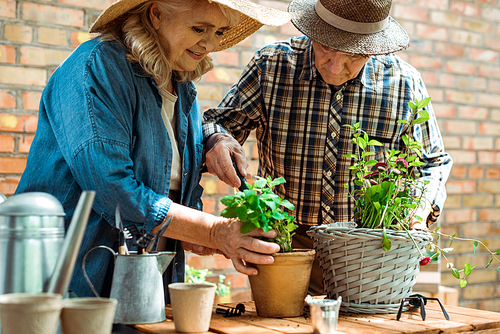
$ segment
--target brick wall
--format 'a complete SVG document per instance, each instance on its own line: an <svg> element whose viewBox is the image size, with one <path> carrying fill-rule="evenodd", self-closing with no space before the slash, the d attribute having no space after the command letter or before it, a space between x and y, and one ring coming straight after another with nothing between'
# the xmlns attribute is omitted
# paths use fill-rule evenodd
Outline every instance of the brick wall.
<svg viewBox="0 0 500 334"><path fill-rule="evenodd" d="M444 231L467 237L479 237L493 250L500 248L500 127L500 0L457 1L453 0L394 0L392 15L410 33L411 45L408 50L398 53L421 71L431 96L447 149L456 161L448 185L449 196L441 222ZM38 102L43 88L54 69L74 48L91 36L86 32L101 10L111 4L113 0L46 0L20 1L0 0L0 192L9 195L13 194L25 165L28 151L36 129ZM271 42L299 34L290 23L282 27L265 27L233 48L214 55L216 68L196 83L201 107L206 108L217 105L253 54L256 49ZM459 291L461 306L500 311L500 290L497 266L483 270L488 258L482 248L473 258L471 243L454 241L455 250L449 258L456 263L471 262L478 265L470 277L468 287ZM198 268L209 268L216 273L226 273L231 283L234 301L249 298L250 294L246 277L235 272L230 261L220 256L208 257L188 256L188 263ZM205 191L203 198L205 212L219 214L222 209L219 199L233 190L210 175L206 175L202 180ZM252 174L258 170L255 137L251 136L245 146ZM456 279L444 267L441 281L446 286L458 287ZM286 10L289 0L261 1L258 2Z"/></svg>

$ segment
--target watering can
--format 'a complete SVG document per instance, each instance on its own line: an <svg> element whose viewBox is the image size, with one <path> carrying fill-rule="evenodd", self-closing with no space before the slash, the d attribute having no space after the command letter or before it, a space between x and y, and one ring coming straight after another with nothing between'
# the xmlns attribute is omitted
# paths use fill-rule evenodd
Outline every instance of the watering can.
<svg viewBox="0 0 500 334"><path fill-rule="evenodd" d="M35 192L24 193L13 196L0 202L0 294L25 292L30 293L50 292L65 295L69 284L95 195L95 191L84 191L81 195L65 237L64 224L64 210L58 199L47 193Z"/></svg>
<svg viewBox="0 0 500 334"><path fill-rule="evenodd" d="M96 249L105 249L111 252L114 257L114 269L110 297L118 301L115 314L114 323L123 324L138 324L162 322L166 320L165 313L165 306L163 280L162 276L175 255L175 252L155 252L143 254L137 254L137 252L131 252L128 254L119 254L109 247L101 245L93 248L89 250L83 259L82 268L85 279L96 296L99 297L98 291L96 291L85 270L86 259L89 254Z"/></svg>

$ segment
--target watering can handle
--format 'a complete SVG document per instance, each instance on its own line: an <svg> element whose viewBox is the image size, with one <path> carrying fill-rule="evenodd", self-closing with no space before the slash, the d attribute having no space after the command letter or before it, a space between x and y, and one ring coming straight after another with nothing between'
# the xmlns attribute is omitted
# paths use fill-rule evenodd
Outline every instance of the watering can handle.
<svg viewBox="0 0 500 334"><path fill-rule="evenodd" d="M93 248L88 251L85 255L82 262L82 268L83 274L89 286L95 295L96 297L100 298L99 294L96 290L89 278L86 272L85 265L87 256L93 251L97 249L104 249L108 250L113 254L115 259L116 259L116 254L113 249L107 246L100 245Z"/></svg>

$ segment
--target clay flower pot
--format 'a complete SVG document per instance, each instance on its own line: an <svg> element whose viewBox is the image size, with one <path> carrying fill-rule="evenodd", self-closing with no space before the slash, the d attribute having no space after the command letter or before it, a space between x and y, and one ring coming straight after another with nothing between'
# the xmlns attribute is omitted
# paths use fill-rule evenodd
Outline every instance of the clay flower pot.
<svg viewBox="0 0 500 334"><path fill-rule="evenodd" d="M62 297L60 294L46 293L38 293L34 294L28 293L11 293L0 296L0 308L1 330L2 334L16 334L20 333L27 334L54 334L56 333L62 306Z"/></svg>
<svg viewBox="0 0 500 334"><path fill-rule="evenodd" d="M312 266L315 254L315 250L303 249L296 249L292 252L286 253L273 253L274 263L270 265L261 265L253 264L258 270L260 274L253 276L249 276L250 284L258 315L264 317L292 317L299 316L303 313L304 301L307 294L310 278Z"/></svg>
<svg viewBox="0 0 500 334"><path fill-rule="evenodd" d="M174 324L176 332L204 332L208 331L214 302L216 285L209 283L172 283L168 285L171 301Z"/></svg>
<svg viewBox="0 0 500 334"><path fill-rule="evenodd" d="M63 300L63 308L61 314L61 328L63 334L78 334L82 333L91 334L110 334L112 331L113 321L117 304L117 299L101 298L87 297L85 298L75 298Z"/></svg>

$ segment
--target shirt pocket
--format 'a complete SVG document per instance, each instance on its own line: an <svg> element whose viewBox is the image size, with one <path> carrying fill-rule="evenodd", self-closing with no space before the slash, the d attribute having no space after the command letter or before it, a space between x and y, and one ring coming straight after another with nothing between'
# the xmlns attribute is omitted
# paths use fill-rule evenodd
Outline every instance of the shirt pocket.
<svg viewBox="0 0 500 334"><path fill-rule="evenodd" d="M367 150L375 153L375 155L369 158L382 162L386 161L385 153L389 150L396 149L396 150L400 149L400 136L399 131L402 129L399 125L390 131L387 131L374 128L369 128L365 130L370 140L375 140L381 143L383 146L369 146Z"/></svg>

